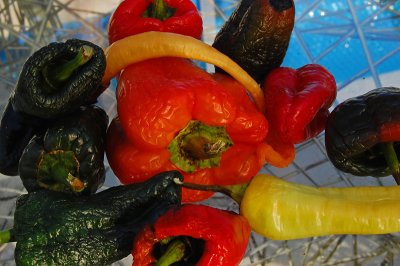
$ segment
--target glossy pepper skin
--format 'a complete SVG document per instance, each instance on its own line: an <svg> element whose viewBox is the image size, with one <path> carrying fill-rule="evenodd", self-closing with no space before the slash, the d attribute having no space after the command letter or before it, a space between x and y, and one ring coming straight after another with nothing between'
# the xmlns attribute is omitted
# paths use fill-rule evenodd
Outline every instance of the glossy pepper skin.
<svg viewBox="0 0 400 266"><path fill-rule="evenodd" d="M202 32L202 19L196 7L192 1L188 0L124 0L119 5L110 18L108 29L108 33L109 43L111 44L120 39L140 33L151 31L172 32L184 35L191 36L195 38L200 39ZM159 5L163 5L160 16L154 14L155 4Z"/></svg>
<svg viewBox="0 0 400 266"><path fill-rule="evenodd" d="M190 251L198 256L187 257L183 258L179 265L216 266L232 266L239 265L245 253L249 239L251 230L247 221L245 218L235 213L218 209L208 206L187 204L179 207L170 209L155 222L153 226L148 226L136 236L132 253L133 257L133 265L142 266L153 265L159 259L154 256L156 247L164 240L168 240L169 243L173 242L176 237L191 237L195 244L197 240L198 245L192 245L195 250Z"/></svg>
<svg viewBox="0 0 400 266"><path fill-rule="evenodd" d="M108 125L108 117L104 110L99 107L93 105L84 107L68 116L51 124L43 134L34 136L24 150L19 163L19 174L25 188L30 192L40 189L47 189L73 193L91 194L96 192L102 185L105 179L105 172L104 161L106 130Z"/></svg>
<svg viewBox="0 0 400 266"><path fill-rule="evenodd" d="M71 39L64 42L55 42L41 48L28 58L23 67L17 82L15 89L10 98L14 111L25 113L34 116L46 119L56 118L62 115L68 114L76 110L81 106L93 103L105 88L101 83L102 78L105 68L105 56L102 48L90 42L76 39ZM90 52L90 59L82 65L70 67L73 70L62 77L58 77L57 67L77 56L81 51L83 58ZM83 46L87 49L82 52L81 50Z"/></svg>
<svg viewBox="0 0 400 266"><path fill-rule="evenodd" d="M95 194L77 197L69 194L46 190L37 191L23 195L18 199L14 219L14 228L9 231L12 242L16 240L15 259L17 265L66 265L70 266L95 265L109 265L127 256L131 253L134 238L146 225L151 224L160 216L172 207L180 203L181 189L173 182L175 178L182 179L181 175L177 171L161 173L142 183L113 187Z"/></svg>
<svg viewBox="0 0 400 266"><path fill-rule="evenodd" d="M219 74L213 76L196 66L190 60L175 58L161 58L133 64L122 72L117 89L118 118L113 120L107 132L107 157L112 169L121 182L125 184L145 180L155 173L178 168L189 182L208 184L233 184L247 181L260 170L264 162L258 151L268 132L268 123L262 113L258 111L242 86L229 77ZM181 151L191 168L187 170L171 160L177 152L172 151L171 144L190 123L197 121L214 129L219 127L230 140L211 143L207 141L197 147L193 147L193 143L202 143L201 141L187 142L187 148L181 147ZM210 197L210 193L187 191L183 190L183 201L197 201ZM200 164L209 157L218 161L205 166ZM222 144L227 144L223 152L218 151ZM217 151L214 157L211 151Z"/></svg>
<svg viewBox="0 0 400 266"><path fill-rule="evenodd" d="M339 104L332 112L328 120L325 131L325 144L328 157L335 167L345 172L358 176L372 176L377 177L390 175L391 171L380 145L387 143L392 142L394 147L395 153L399 154L400 128L400 89L393 87L384 87L375 89L362 95L348 99Z"/></svg>
<svg viewBox="0 0 400 266"><path fill-rule="evenodd" d="M329 115L329 109L335 100L337 92L336 86L336 82L332 74L322 66L317 64L308 64L296 69L285 67L280 67L273 70L266 78L263 85L266 105L266 115L271 126L277 133L283 141L295 144L303 142L311 138L316 136L325 129L326 121Z"/></svg>
<svg viewBox="0 0 400 266"><path fill-rule="evenodd" d="M318 188L294 183L270 175L257 175L251 181L245 191L240 204L240 212L248 221L252 229L259 234L272 240L286 240L297 239L335 234L361 234L365 235L395 233L400 231L400 207L398 203L400 199L400 186L356 187L339 188L329 187Z"/></svg>

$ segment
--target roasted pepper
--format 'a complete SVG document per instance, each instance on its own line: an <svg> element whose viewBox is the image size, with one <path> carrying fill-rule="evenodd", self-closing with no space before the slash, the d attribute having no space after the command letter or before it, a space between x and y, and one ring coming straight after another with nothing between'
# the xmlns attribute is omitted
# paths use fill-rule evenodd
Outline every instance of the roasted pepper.
<svg viewBox="0 0 400 266"><path fill-rule="evenodd" d="M386 176L392 174L395 178L396 182L400 185L400 172L398 158L400 151L400 89L393 87L384 87L375 89L362 95L348 99L339 104L331 113L327 122L325 132L325 144L328 157L335 167L345 172L358 176L370 176L377 177Z"/></svg>
<svg viewBox="0 0 400 266"><path fill-rule="evenodd" d="M241 0L233 12L217 34L212 46L227 55L241 66L245 70L257 81L261 83L269 72L275 68L280 66L286 54L289 44L295 20L295 5L293 0ZM215 71L221 71L218 67Z"/></svg>
<svg viewBox="0 0 400 266"><path fill-rule="evenodd" d="M123 71L120 77L117 89L117 98L118 118L113 121L109 128L107 136L107 157L111 167L122 183L131 183L145 180L156 173L172 169L179 169L188 181L209 184L235 184L247 181L263 167L264 159L259 156L258 149L263 143L268 131L268 123L262 113L258 111L242 86L230 77L220 74L212 76L187 59L169 57L143 61L130 66ZM183 201L195 201L210 197L209 193L188 193L183 190ZM132 167L134 161L136 166Z"/></svg>
<svg viewBox="0 0 400 266"><path fill-rule="evenodd" d="M93 103L105 88L101 83L102 77L104 73L106 61L102 48L90 42L76 39L71 39L64 43L60 42L55 42L41 48L28 58L23 67L16 86L10 98L14 111L28 114L34 116L47 119L70 113L78 109L80 106Z"/></svg>
<svg viewBox="0 0 400 266"><path fill-rule="evenodd" d="M245 253L250 235L251 229L246 219L238 214L228 211L217 209L209 206L199 205L182 205L182 206L170 209L155 222L154 226L148 226L136 236L132 253L133 257L133 265L141 266L158 265L185 265L232 266L239 265Z"/></svg>
<svg viewBox="0 0 400 266"><path fill-rule="evenodd" d="M196 7L191 0L123 0L113 13L110 19L108 27L108 36L110 44L116 41L135 34L151 31L172 32L189 36L200 39L202 32L202 19Z"/></svg>
<svg viewBox="0 0 400 266"><path fill-rule="evenodd" d="M327 118L329 114L329 109L335 100L337 91L335 79L331 73L321 65L315 64L308 64L296 69L285 67L280 67L273 70L266 78L263 85L266 105L266 116L271 126L277 133L281 137L282 141L295 144L303 142L311 138L316 136L324 130Z"/></svg>
<svg viewBox="0 0 400 266"><path fill-rule="evenodd" d="M400 231L400 207L398 203L400 199L400 186L392 186L388 187L378 186L336 188L332 187L324 187L318 188L287 181L273 176L260 174L255 176L248 184L228 187L203 187L191 184L182 185L188 188L197 189L209 189L227 194L237 201L240 205L240 212L248 221L251 227L256 233L273 240L289 240L337 234L357 234L362 235L395 233Z"/></svg>
<svg viewBox="0 0 400 266"><path fill-rule="evenodd" d="M108 117L104 110L94 105L92 106L82 107L70 116L63 118L51 124L43 134L34 136L29 143L23 152L19 162L19 174L25 188L30 192L43 188L47 189L67 192L91 194L97 191L102 185L105 179L105 175L104 158L106 131L108 124Z"/></svg>
<svg viewBox="0 0 400 266"><path fill-rule="evenodd" d="M152 223L173 206L180 204L180 188L173 183L174 178L183 178L177 171L158 174L144 183L113 187L93 195L76 196L60 192L45 190L41 190L22 195L17 201L14 217L14 227L0 233L1 244L8 241L16 241L15 260L17 265L59 265L78 266L109 265L127 256L131 253L134 238L145 226Z"/></svg>

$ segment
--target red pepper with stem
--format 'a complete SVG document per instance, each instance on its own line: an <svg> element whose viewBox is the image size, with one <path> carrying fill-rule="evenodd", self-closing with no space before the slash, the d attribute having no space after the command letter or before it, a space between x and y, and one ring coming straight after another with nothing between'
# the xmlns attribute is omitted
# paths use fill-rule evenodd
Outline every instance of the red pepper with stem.
<svg viewBox="0 0 400 266"><path fill-rule="evenodd" d="M235 213L229 211L217 209L209 206L187 204L176 208L172 208L159 218L153 226L148 226L136 236L132 253L133 257L133 266L164 265L174 265L173 263L185 262L185 265L210 266L232 266L239 265L245 253L248 243L251 231L249 224L245 218Z"/></svg>
<svg viewBox="0 0 400 266"><path fill-rule="evenodd" d="M280 67L273 70L267 77L264 82L264 90L266 106L266 115L271 126L277 133L284 142L297 144L316 136L324 130L330 108L336 97L336 83L332 74L322 66L317 64L308 64L298 69L294 69L286 67Z"/></svg>
<svg viewBox="0 0 400 266"><path fill-rule="evenodd" d="M121 182L125 184L144 181L156 173L177 168L189 183L230 185L246 182L261 169L265 161L265 155L262 151L268 131L268 123L264 116L256 107L248 95L244 87L228 76L221 74L210 75L190 61L185 59L167 57L143 61L132 65L121 73L117 91L118 117L112 121L107 134L107 157L112 169ZM183 189L183 201L198 201L210 197L212 193L199 191L194 192Z"/></svg>
<svg viewBox="0 0 400 266"><path fill-rule="evenodd" d="M202 32L202 19L195 5L189 0L124 0L119 5L112 15L110 19L108 30L109 42L110 44L120 39L143 32L153 31L172 32L200 39Z"/></svg>

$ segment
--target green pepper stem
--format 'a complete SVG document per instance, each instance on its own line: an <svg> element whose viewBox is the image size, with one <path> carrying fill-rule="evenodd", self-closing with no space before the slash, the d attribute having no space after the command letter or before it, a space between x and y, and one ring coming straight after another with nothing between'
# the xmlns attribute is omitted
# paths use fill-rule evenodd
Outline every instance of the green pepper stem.
<svg viewBox="0 0 400 266"><path fill-rule="evenodd" d="M9 230L0 231L0 244L4 244L6 243L13 242L15 241L13 231L13 229L7 229Z"/></svg>
<svg viewBox="0 0 400 266"><path fill-rule="evenodd" d="M153 4L149 6L149 7L143 15L145 17L149 17L157 19L163 21L173 16L175 12L175 9L170 7L166 4L164 0L154 0Z"/></svg>
<svg viewBox="0 0 400 266"><path fill-rule="evenodd" d="M159 258L155 264L155 266L168 266L180 261L180 260L184 259L186 246L184 242L180 240L176 239L177 240L174 240L169 244L167 249L165 253Z"/></svg>
<svg viewBox="0 0 400 266"><path fill-rule="evenodd" d="M53 64L46 66L43 70L43 75L46 81L53 89L57 89L60 85L60 83L64 82L69 79L76 70L80 67L85 64L93 57L94 51L93 47L87 45L83 45L79 50L75 57L60 65L56 66Z"/></svg>
<svg viewBox="0 0 400 266"><path fill-rule="evenodd" d="M185 128L181 130L175 138L171 142L168 147L171 154L171 161L179 168L184 171L189 173L193 172L199 168L204 169L219 166L222 154L233 145L233 142L226 131L226 128L221 126L210 126L196 120L191 120Z"/></svg>
<svg viewBox="0 0 400 266"><path fill-rule="evenodd" d="M240 205L241 202L244 196L246 190L249 184L247 183L240 184L236 185L225 186L215 185L206 185L198 184L183 182L177 178L175 178L174 181L176 184L188 189L205 191L218 192L228 196Z"/></svg>
<svg viewBox="0 0 400 266"><path fill-rule="evenodd" d="M393 144L393 142L385 142L387 143L382 143L381 145L385 159L390 169L391 173L395 180L398 186L399 184L400 186L400 170L399 161L395 150Z"/></svg>
<svg viewBox="0 0 400 266"><path fill-rule="evenodd" d="M49 189L58 190L62 190L65 186L70 189L74 192L80 192L84 190L85 184L79 178L72 175L79 172L79 163L75 156L75 154L71 151L56 150L51 152L44 155L39 163L38 167L39 179L39 184L43 187Z"/></svg>

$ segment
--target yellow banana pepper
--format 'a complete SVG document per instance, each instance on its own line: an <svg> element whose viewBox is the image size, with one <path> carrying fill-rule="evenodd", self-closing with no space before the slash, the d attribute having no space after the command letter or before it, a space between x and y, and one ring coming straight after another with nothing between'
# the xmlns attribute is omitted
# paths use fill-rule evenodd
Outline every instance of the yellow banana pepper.
<svg viewBox="0 0 400 266"><path fill-rule="evenodd" d="M223 187L219 186L204 186L182 183L183 186L194 189L218 191L229 195L240 204L240 212L248 221L253 231L265 237L275 240L289 240L336 234L382 234L400 232L400 186L390 186L386 187L380 186L333 188L320 188L308 186L286 181L277 177L261 174L254 177L248 185L240 186Z"/></svg>
<svg viewBox="0 0 400 266"><path fill-rule="evenodd" d="M400 232L400 186L380 187L319 188L293 183L270 175L257 175L252 180L246 190L240 205L240 213L247 218L253 230L266 237L277 240L287 240L335 234L380 234Z"/></svg>

